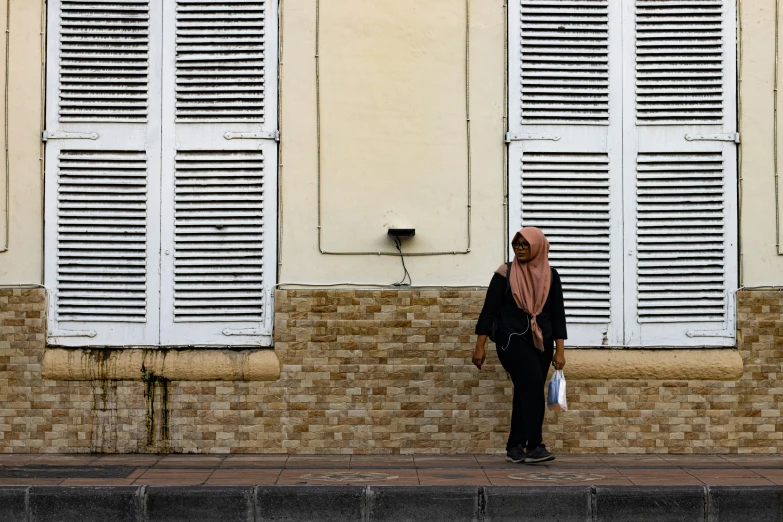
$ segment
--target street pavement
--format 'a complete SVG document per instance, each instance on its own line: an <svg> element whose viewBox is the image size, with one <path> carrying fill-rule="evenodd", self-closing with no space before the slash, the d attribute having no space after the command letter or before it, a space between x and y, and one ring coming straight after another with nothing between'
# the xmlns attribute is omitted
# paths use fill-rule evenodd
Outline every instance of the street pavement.
<svg viewBox="0 0 783 522"><path fill-rule="evenodd" d="M562 455L554 461L536 465L506 463L503 455L189 455L178 454L44 455L1 454L0 459L0 522L181 522L539 522L543 520L562 522L783 522L783 455Z"/></svg>
<svg viewBox="0 0 783 522"><path fill-rule="evenodd" d="M553 461L535 465L507 463L502 455L268 455L113 454L109 455L0 454L0 486L99 486L294 485L432 486L567 486L580 485L605 486L783 486L783 455L560 455Z"/></svg>

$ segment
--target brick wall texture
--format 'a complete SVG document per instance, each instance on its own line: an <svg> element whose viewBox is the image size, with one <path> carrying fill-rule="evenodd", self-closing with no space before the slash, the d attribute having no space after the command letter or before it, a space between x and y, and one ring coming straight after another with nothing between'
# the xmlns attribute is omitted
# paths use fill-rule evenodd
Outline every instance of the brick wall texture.
<svg viewBox="0 0 783 522"><path fill-rule="evenodd" d="M45 348L45 291L41 289L0 289L0 452L51 452L332 453L375 454L406 453L492 453L502 451L507 434L512 388L492 348L485 369L479 372L470 364L474 325L483 301L484 291L366 290L280 290L276 296L276 348L283 372L278 382L53 382L40 378L42 354ZM783 292L747 291L738 293L739 347L745 366L739 382L679 381L568 381L569 413L546 415L545 443L561 453L772 453L783 451L783 381L778 381L783 361Z"/></svg>

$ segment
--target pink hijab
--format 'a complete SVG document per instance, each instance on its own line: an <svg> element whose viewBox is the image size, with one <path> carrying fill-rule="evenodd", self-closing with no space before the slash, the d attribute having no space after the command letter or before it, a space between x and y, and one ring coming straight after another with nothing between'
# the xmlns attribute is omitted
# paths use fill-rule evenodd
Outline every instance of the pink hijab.
<svg viewBox="0 0 783 522"><path fill-rule="evenodd" d="M536 319L538 314L543 310L549 293L551 281L551 271L548 257L550 245L544 234L540 229L533 227L525 227L515 234L512 243L522 238L530 244L531 256L530 261L523 263L518 261L515 256L511 265L510 288L517 306L531 316L530 323L534 345L539 350L544 351L543 335ZM506 264L502 264L495 273L508 277Z"/></svg>

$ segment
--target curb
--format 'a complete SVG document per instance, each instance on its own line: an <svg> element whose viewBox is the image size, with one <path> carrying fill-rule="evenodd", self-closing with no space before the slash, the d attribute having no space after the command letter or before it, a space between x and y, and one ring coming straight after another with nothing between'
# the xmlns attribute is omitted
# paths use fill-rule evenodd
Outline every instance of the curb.
<svg viewBox="0 0 783 522"><path fill-rule="evenodd" d="M0 520L4 522L37 522L52 520L64 522L193 522L197 521L212 522L392 522L490 522L521 521L593 522L734 522L738 521L779 522L783 519L783 486L655 486L542 486L538 487L492 486L194 486L187 487L143 486L15 486L0 488Z"/></svg>

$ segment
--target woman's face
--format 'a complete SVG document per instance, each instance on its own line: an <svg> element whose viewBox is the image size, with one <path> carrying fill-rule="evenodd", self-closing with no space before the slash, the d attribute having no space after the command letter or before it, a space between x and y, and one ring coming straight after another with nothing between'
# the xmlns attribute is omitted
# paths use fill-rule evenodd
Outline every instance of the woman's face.
<svg viewBox="0 0 783 522"><path fill-rule="evenodd" d="M520 237L516 240L512 242L512 247L514 251L515 256L518 261L523 263L528 262L531 258L531 249L529 243L525 239Z"/></svg>

